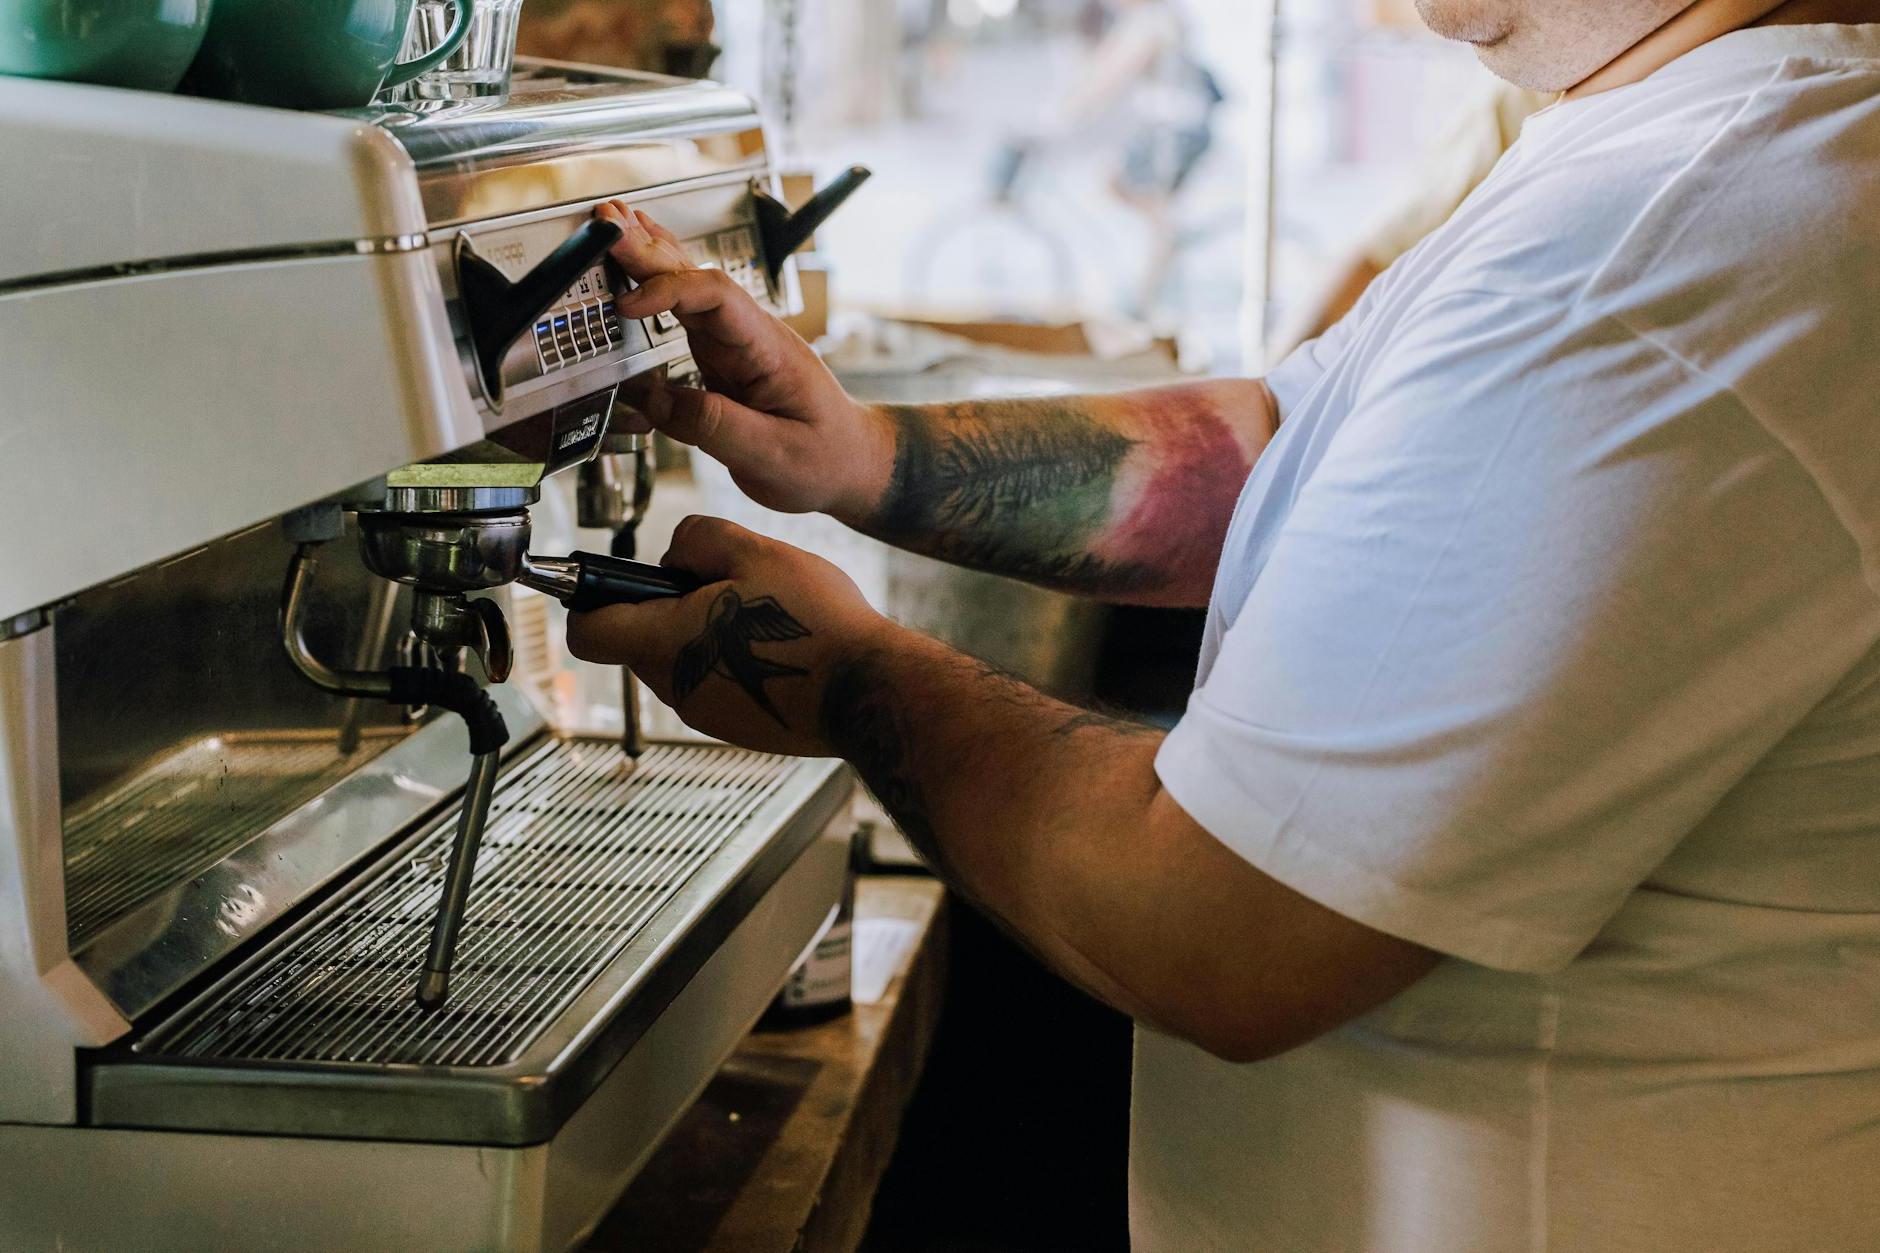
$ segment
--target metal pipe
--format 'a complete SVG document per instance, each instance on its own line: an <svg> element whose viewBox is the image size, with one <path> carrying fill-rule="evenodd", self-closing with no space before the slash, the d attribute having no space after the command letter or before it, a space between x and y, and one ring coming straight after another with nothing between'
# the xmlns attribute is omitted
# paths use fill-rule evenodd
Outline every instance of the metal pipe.
<svg viewBox="0 0 1880 1253"><path fill-rule="evenodd" d="M578 526L613 529L611 555L629 560L635 557L637 527L649 509L657 470L653 443L647 435L625 435L623 448L595 458L581 467L576 494ZM637 759L647 748L637 681L629 667L620 666L622 722L621 747L628 757ZM570 580L562 571L551 568L555 563L536 560L534 570L526 557L524 583L567 602L578 589L578 580ZM551 585L528 581L531 574ZM609 436L610 443L622 437Z"/></svg>
<svg viewBox="0 0 1880 1253"><path fill-rule="evenodd" d="M612 545L613 555L628 558L636 557L638 526L649 510L657 472L656 447L651 437L636 437L629 453L633 470L630 508L622 526L616 530ZM647 745L637 679L630 666L621 665L623 723L621 745L624 753L635 761L645 752Z"/></svg>
<svg viewBox="0 0 1880 1253"><path fill-rule="evenodd" d="M644 730L637 678L630 667L622 665L620 669L622 688L622 704L623 722L621 742L622 751L629 757L636 760L643 755L647 747L647 738Z"/></svg>
<svg viewBox="0 0 1880 1253"><path fill-rule="evenodd" d="M361 672L378 668L391 635L397 604L399 585L383 579L374 579L368 629L362 638L354 660L355 667ZM366 711L366 697L355 696L347 699L339 733L338 747L341 755L350 756L359 748Z"/></svg>
<svg viewBox="0 0 1880 1253"><path fill-rule="evenodd" d="M335 670L313 654L304 637L304 614L317 557L318 543L299 544L290 560L283 596L281 615L281 631L285 648L290 660L301 674L318 687L336 695L387 698L392 692L392 678L384 673Z"/></svg>
<svg viewBox="0 0 1880 1253"><path fill-rule="evenodd" d="M416 991L417 1004L429 1010L441 1007L447 998L455 944L465 916L479 846L487 821L498 771L499 752L491 751L475 755L432 933L427 960Z"/></svg>

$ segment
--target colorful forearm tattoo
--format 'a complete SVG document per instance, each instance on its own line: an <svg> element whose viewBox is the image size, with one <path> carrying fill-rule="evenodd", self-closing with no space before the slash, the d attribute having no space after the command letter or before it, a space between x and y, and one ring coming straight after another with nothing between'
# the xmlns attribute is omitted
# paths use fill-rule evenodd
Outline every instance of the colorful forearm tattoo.
<svg viewBox="0 0 1880 1253"><path fill-rule="evenodd" d="M1004 401L887 409L898 439L893 476L870 530L888 541L950 561L1079 593L1129 598L1211 579L1231 511L1250 462L1205 388L1173 387L1126 396Z"/></svg>

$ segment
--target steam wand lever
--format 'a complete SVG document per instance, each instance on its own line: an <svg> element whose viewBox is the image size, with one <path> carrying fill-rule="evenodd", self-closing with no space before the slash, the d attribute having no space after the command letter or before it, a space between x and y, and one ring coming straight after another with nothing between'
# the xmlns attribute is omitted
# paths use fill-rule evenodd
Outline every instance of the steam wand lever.
<svg viewBox="0 0 1880 1253"><path fill-rule="evenodd" d="M793 212L761 186L753 186L752 193L766 269L772 282L777 280L788 257L804 246L811 236L873 173L865 167L856 164L843 172Z"/></svg>
<svg viewBox="0 0 1880 1253"><path fill-rule="evenodd" d="M589 221L526 274L513 282L495 265L478 254L468 236L460 236L457 260L459 289L485 394L494 403L499 403L502 391L502 362L509 349L587 270L600 261L623 234L618 226L596 218Z"/></svg>

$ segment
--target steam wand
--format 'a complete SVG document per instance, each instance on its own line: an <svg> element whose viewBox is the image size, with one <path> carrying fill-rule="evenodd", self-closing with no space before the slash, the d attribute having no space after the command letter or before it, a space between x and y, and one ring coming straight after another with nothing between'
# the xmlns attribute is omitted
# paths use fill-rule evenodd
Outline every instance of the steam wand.
<svg viewBox="0 0 1880 1253"><path fill-rule="evenodd" d="M656 470L654 447L649 437L632 433L623 437L608 435L602 454L581 466L575 494L578 526L611 530L610 556L629 561L636 557L638 527L648 511L655 482ZM622 726L621 747L629 758L638 759L647 748L637 679L629 666L620 666Z"/></svg>
<svg viewBox="0 0 1880 1253"><path fill-rule="evenodd" d="M466 674L416 667L393 667L384 671L344 671L331 668L311 652L304 635L304 611L317 558L318 542L301 542L291 557L283 595L280 627L288 656L300 673L317 686L337 696L380 699L396 705L431 705L459 714L468 729L473 761L424 969L416 990L417 1004L430 1011L441 1007L447 998L455 945L466 910L479 846L487 820L498 771L500 752L510 733L494 701Z"/></svg>

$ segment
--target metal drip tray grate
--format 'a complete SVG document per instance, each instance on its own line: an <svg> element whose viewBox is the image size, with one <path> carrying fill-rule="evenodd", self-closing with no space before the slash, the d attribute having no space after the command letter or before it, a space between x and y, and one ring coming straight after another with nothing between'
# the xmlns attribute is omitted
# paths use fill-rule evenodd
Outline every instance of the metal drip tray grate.
<svg viewBox="0 0 1880 1253"><path fill-rule="evenodd" d="M435 1013L417 1008L412 995L441 887L456 814L444 813L413 839L402 858L386 866L218 994L139 1046L139 1052L190 1059L486 1067L512 1063L711 856L775 794L793 768L787 760L721 746L658 746L632 764L610 740L551 740L505 768L483 842L447 1004Z"/></svg>
<svg viewBox="0 0 1880 1253"><path fill-rule="evenodd" d="M76 951L150 897L212 865L253 838L271 822L315 797L403 734L368 735L365 749L342 755L331 732L295 735L233 734L199 740L167 755L94 803L87 804L65 819L65 867L69 945Z"/></svg>

